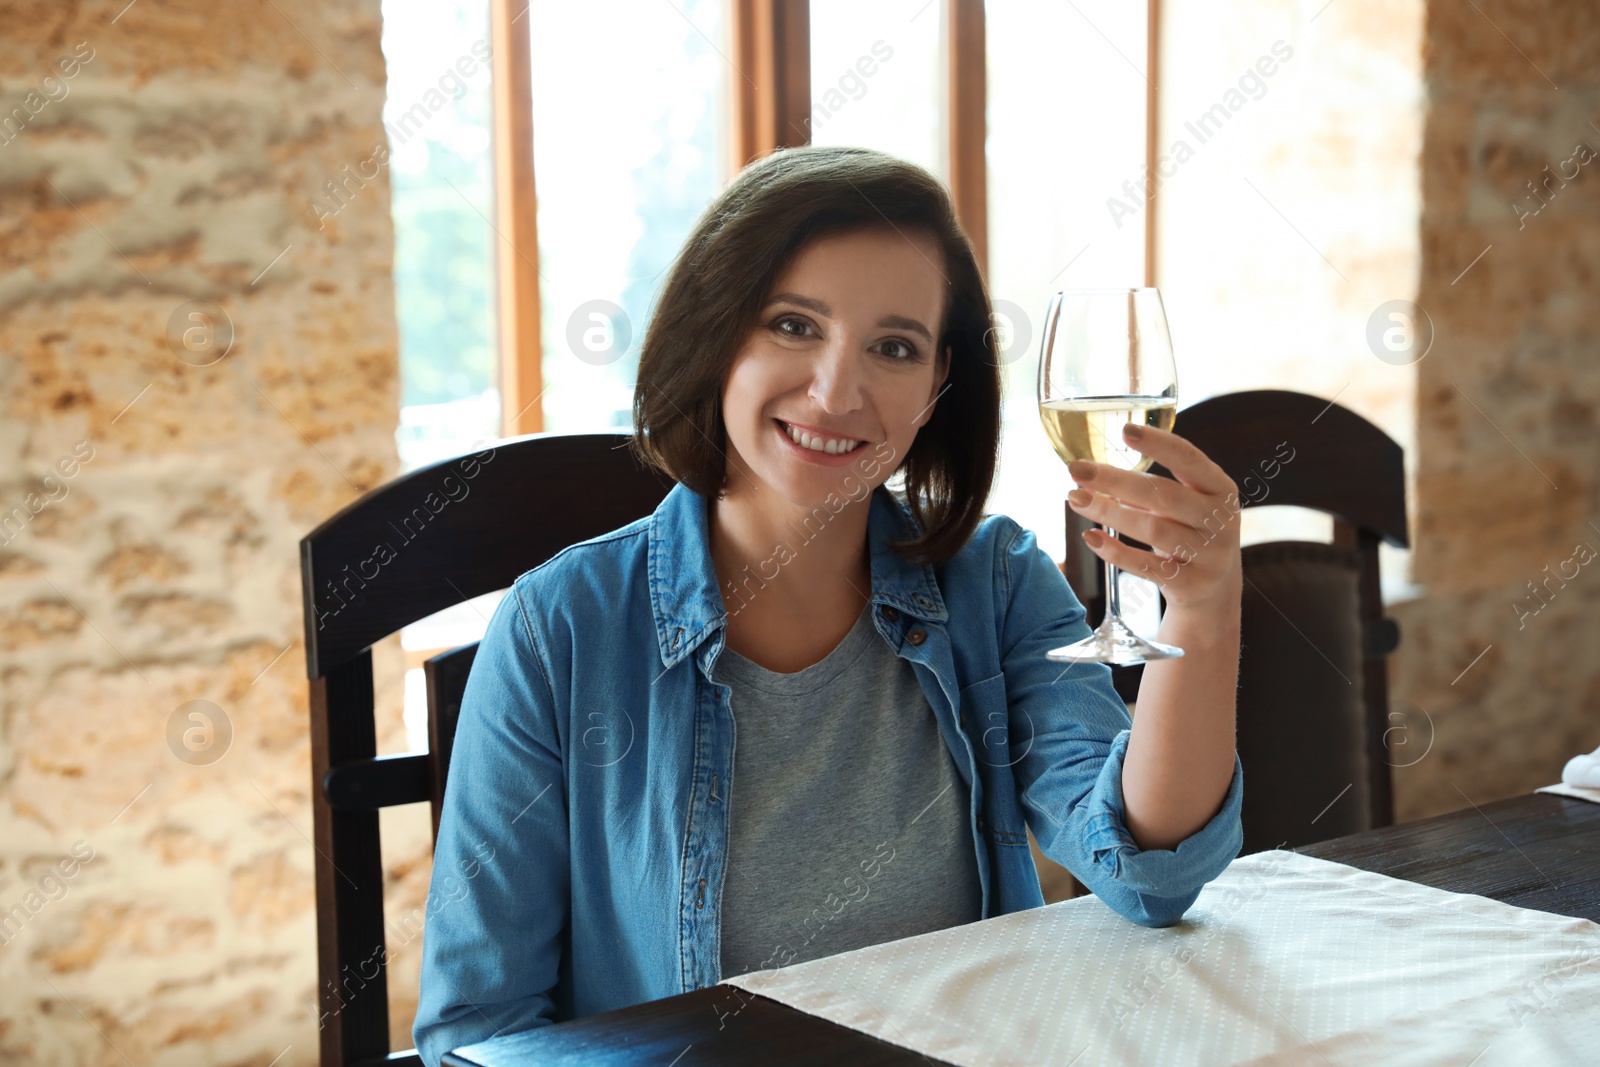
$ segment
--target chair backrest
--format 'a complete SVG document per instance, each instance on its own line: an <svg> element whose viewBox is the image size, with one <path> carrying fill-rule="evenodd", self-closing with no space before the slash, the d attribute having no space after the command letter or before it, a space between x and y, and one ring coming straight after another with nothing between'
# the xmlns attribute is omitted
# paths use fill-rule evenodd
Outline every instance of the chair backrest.
<svg viewBox="0 0 1600 1067"><path fill-rule="evenodd" d="M538 435L500 441L485 450L421 468L368 493L312 531L300 542L306 657L310 688L321 1055L323 1067L369 1064L420 1064L413 1051L390 1054L379 808L431 801L436 830L459 700L477 645L454 649L428 661L430 752L377 757L371 648L375 642L446 607L510 586L517 576L577 542L608 532L653 512L673 483L636 463L624 434Z"/></svg>
<svg viewBox="0 0 1600 1067"><path fill-rule="evenodd" d="M1408 545L1402 449L1381 430L1353 412L1323 399L1290 391L1257 390L1212 397L1179 411L1174 429L1218 463L1240 487L1242 506L1291 505L1328 513L1334 520L1334 543L1282 542L1248 546L1242 551L1243 589L1237 743L1244 774L1244 853L1302 844L1393 823L1392 779L1385 739L1389 727L1386 657L1398 644L1398 626L1382 614L1378 542ZM1092 524L1066 507L1067 559L1062 567L1096 624L1104 612L1103 576L1098 559L1081 543L1080 533ZM1124 699L1134 702L1143 667L1113 667L1113 679ZM1156 463L1150 472L1170 477L1172 473ZM1131 545L1150 547L1123 535Z"/></svg>

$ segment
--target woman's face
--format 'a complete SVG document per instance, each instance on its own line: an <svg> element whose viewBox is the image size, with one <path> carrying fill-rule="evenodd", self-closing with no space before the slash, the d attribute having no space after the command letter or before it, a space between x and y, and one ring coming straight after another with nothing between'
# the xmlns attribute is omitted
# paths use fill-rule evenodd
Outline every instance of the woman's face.
<svg viewBox="0 0 1600 1067"><path fill-rule="evenodd" d="M887 480L904 460L919 429L929 418L948 371L948 353L936 352L946 284L940 248L933 238L884 226L831 234L811 240L779 275L753 329L733 359L721 404L728 437L728 492L743 495L751 486L808 509L821 504L832 494L859 500ZM817 444L841 451L815 451Z"/></svg>

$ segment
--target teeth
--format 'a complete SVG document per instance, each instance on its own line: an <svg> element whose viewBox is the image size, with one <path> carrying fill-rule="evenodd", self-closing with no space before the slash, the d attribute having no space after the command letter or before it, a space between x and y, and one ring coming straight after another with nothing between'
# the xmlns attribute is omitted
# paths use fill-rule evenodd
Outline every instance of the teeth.
<svg viewBox="0 0 1600 1067"><path fill-rule="evenodd" d="M801 431L784 422L783 427L788 434L796 443L809 450L833 454L847 453L859 446L862 442L855 440L829 439Z"/></svg>

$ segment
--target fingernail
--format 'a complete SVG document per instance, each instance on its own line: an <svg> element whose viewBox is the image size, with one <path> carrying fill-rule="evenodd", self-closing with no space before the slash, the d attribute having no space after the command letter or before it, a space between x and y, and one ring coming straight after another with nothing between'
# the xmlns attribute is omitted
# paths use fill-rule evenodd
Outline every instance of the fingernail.
<svg viewBox="0 0 1600 1067"><path fill-rule="evenodd" d="M1076 460L1068 463L1069 472L1075 481L1080 483L1092 480L1095 475L1097 468L1095 464L1089 461Z"/></svg>
<svg viewBox="0 0 1600 1067"><path fill-rule="evenodd" d="M1089 491L1081 489L1075 489L1067 494L1067 499L1075 506L1082 507L1087 505L1093 497Z"/></svg>
<svg viewBox="0 0 1600 1067"><path fill-rule="evenodd" d="M1129 423L1124 426L1124 434L1130 440L1139 440L1144 434L1144 428L1136 424Z"/></svg>

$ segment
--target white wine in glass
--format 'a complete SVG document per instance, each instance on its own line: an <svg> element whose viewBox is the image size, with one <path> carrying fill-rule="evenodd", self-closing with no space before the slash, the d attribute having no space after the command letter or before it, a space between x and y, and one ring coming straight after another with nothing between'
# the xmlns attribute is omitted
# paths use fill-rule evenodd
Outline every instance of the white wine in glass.
<svg viewBox="0 0 1600 1067"><path fill-rule="evenodd" d="M1175 422L1176 399L1164 396L1123 395L1047 401L1039 406L1047 436L1058 455L1066 462L1086 460L1140 473L1152 466L1151 457L1129 447L1122 437L1122 427L1129 422L1170 431Z"/></svg>
<svg viewBox="0 0 1600 1067"><path fill-rule="evenodd" d="M1169 431L1175 423L1177 382L1169 332L1159 293L1155 288L1133 289L1073 289L1055 293L1047 312L1041 347L1038 386L1040 414L1048 439L1063 462L1083 460L1141 473L1151 467L1152 458L1125 444L1122 431L1127 422ZM1089 637L1046 653L1052 660L1101 662L1122 665L1183 656L1182 648L1140 638L1120 616L1118 568L1105 561L1106 617ZM1116 538L1114 530L1104 529L1107 539Z"/></svg>

